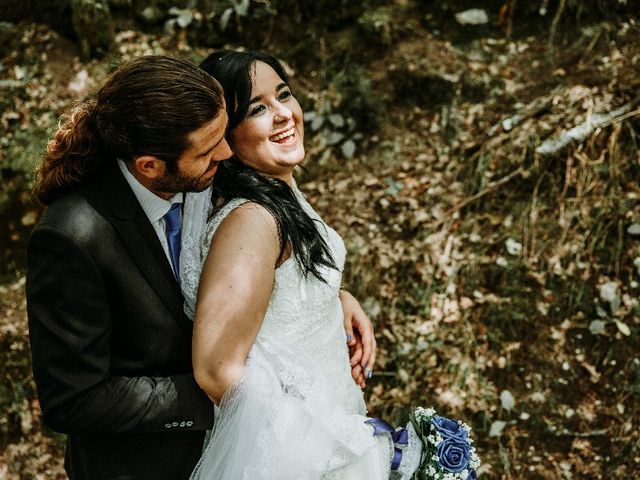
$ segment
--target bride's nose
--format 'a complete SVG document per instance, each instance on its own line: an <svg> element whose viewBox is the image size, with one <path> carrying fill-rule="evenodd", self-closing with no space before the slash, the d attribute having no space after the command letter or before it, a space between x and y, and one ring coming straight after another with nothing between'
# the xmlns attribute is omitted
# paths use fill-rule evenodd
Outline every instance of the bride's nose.
<svg viewBox="0 0 640 480"><path fill-rule="evenodd" d="M279 105L274 114L274 122L276 123L280 123L288 121L292 116L292 111L283 105Z"/></svg>

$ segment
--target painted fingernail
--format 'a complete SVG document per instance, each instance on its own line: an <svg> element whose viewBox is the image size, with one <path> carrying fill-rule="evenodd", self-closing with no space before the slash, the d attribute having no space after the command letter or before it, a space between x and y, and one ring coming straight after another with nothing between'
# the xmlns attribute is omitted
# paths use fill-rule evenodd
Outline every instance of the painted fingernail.
<svg viewBox="0 0 640 480"><path fill-rule="evenodd" d="M367 379L371 379L372 377L373 371L369 369L365 369L365 376Z"/></svg>
<svg viewBox="0 0 640 480"><path fill-rule="evenodd" d="M347 338L347 342L350 342L352 339L353 338L352 335L347 335L346 338Z"/></svg>

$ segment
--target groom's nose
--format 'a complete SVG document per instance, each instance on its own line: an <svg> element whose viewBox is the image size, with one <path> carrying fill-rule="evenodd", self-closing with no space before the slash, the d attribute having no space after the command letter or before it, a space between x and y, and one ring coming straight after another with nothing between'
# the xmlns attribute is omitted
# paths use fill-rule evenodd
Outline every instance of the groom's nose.
<svg viewBox="0 0 640 480"><path fill-rule="evenodd" d="M226 139L226 138L221 141L219 153L215 152L217 153L216 157L220 157L213 159L216 161L229 159L232 155L232 151Z"/></svg>

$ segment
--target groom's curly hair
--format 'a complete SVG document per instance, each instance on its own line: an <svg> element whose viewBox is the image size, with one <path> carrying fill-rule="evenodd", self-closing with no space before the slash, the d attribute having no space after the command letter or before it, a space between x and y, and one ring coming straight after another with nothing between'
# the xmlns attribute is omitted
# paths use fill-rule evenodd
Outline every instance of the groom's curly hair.
<svg viewBox="0 0 640 480"><path fill-rule="evenodd" d="M96 175L106 166L120 159L130 161L142 155L151 155L165 161L169 172L176 172L178 158L190 147L188 135L216 118L223 110L223 93L219 83L201 69L184 60L165 56L145 56L126 63L113 72L95 96L79 105L69 114L62 117L57 130L49 142L42 162L36 171L35 196L42 204L47 205L64 192Z"/></svg>
<svg viewBox="0 0 640 480"><path fill-rule="evenodd" d="M290 241L292 253L305 275L311 274L321 281L327 283L320 270L321 266L338 269L325 240L317 228L327 228L310 217L300 204L292 188L285 181L261 174L235 157L230 160L222 162L218 168L213 183L213 197L214 205L220 198L226 201L239 197L248 199L266 208L273 216L278 226L280 242L280 259L282 261ZM229 121L227 137L247 115L252 88L251 72L256 62L263 62L272 67L276 73L284 82L288 83L286 71L277 59L260 52L244 52L224 50L212 53L200 65L205 71L218 80L223 87Z"/></svg>

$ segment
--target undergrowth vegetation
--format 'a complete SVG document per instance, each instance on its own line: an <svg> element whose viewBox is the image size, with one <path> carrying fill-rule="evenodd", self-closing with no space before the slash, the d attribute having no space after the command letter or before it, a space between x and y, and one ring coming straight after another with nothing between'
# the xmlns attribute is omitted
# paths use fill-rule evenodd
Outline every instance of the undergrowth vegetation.
<svg viewBox="0 0 640 480"><path fill-rule="evenodd" d="M2 283L0 290L0 408L0 478L61 478L62 437L42 427L29 368L21 257L25 239L41 211L27 194L31 171L60 113L95 89L115 63L143 54L170 53L198 62L214 48L261 48L285 60L293 86L305 110L306 163L298 183L317 210L344 238L349 252L343 283L362 303L374 322L379 349L378 361L365 393L371 414L392 420L398 407L434 405L439 412L469 421L483 461L480 478L513 479L631 478L640 471L640 303L640 25L627 1L509 1L403 2L327 0L310 4L285 1L204 1L192 2L148 2L156 7L141 24L118 24L130 2L111 2L117 28L112 47L99 59L83 60L78 46L41 24L26 22L10 25L11 36L0 35L3 136L0 140ZM489 22L463 26L454 15L468 8L485 8Z"/></svg>

